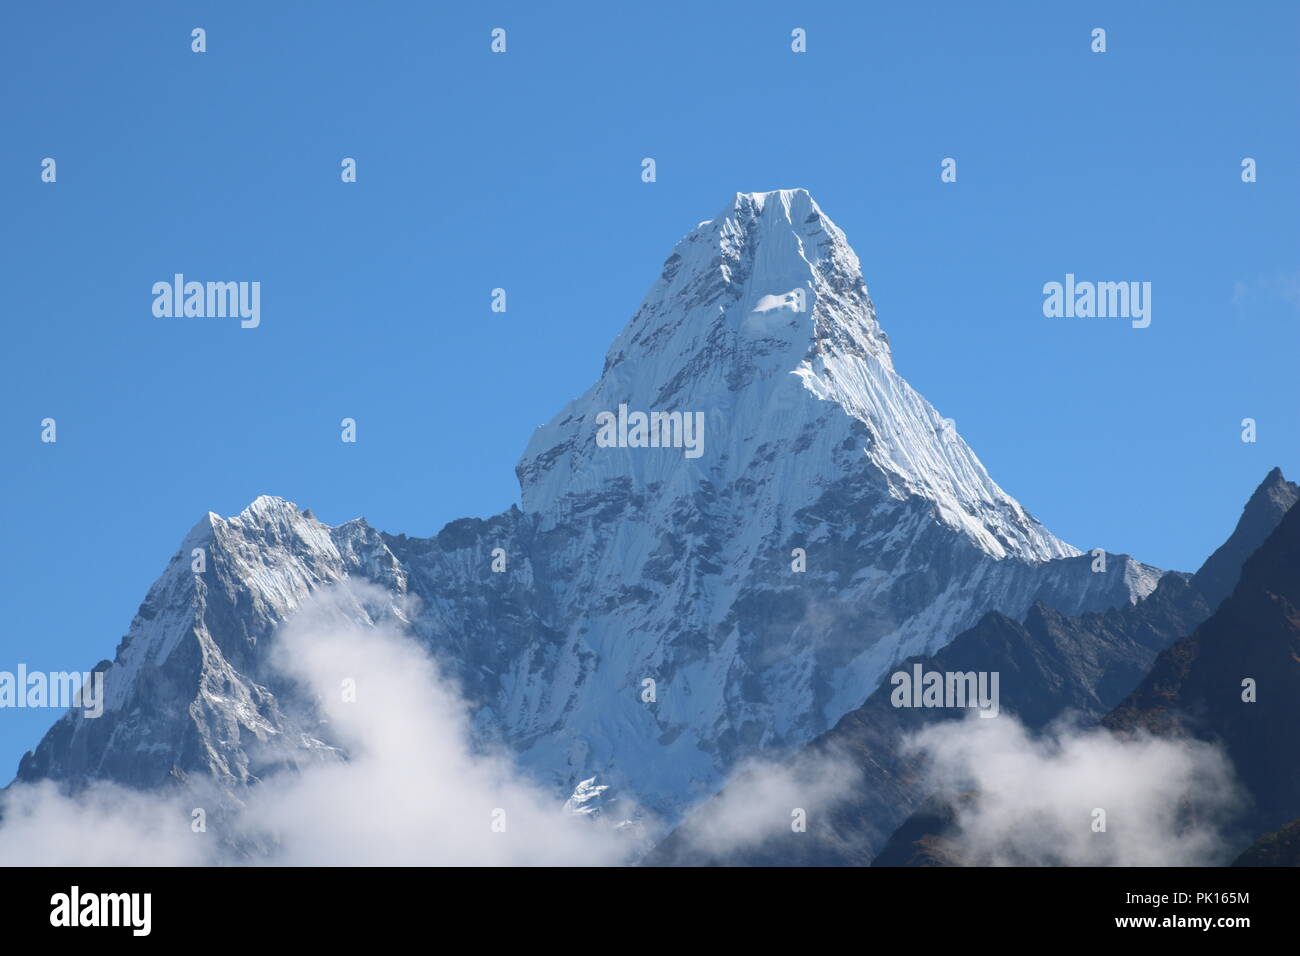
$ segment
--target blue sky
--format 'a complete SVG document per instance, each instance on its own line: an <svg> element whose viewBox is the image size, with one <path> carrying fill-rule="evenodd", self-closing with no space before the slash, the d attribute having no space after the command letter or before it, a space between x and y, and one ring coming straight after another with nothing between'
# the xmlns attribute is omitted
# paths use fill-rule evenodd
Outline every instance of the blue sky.
<svg viewBox="0 0 1300 956"><path fill-rule="evenodd" d="M231 515L262 492L287 497L334 524L362 514L382 530L426 536L457 517L493 515L518 499L513 467L532 430L597 378L607 346L636 308L676 240L739 192L805 186L855 246L900 371L956 425L1000 483L1064 540L1129 553L1162 567L1192 569L1228 534L1246 497L1273 464L1300 476L1296 351L1300 296L1300 7L1289 3L995 4L654 3L650 5L373 3L84 3L6 5L0 17L0 174L6 309L0 404L0 599L5 624L0 669L84 669L111 655L139 603L190 527L208 510ZM174 275L262 282L262 324L154 318L150 287ZM1041 287L1065 276L1153 283L1153 324L1044 318ZM53 712L0 711L0 779L53 720ZM358 420L358 444L339 442L341 418ZM507 29L508 53L489 53L491 28ZM958 182L939 182L940 159L958 159ZM490 289L507 288L509 312L490 312ZM357 158L358 183L340 183L342 157ZM57 418L58 444L38 441L44 417ZM1258 419L1258 443L1240 442L1240 420ZM659 181L641 183L640 160L655 157ZM1258 183L1241 183L1240 161L1257 159ZM1092 28L1107 29L1107 53L1089 51ZM808 53L790 52L792 28L807 30ZM207 29L208 52L190 52L192 28ZM40 182L40 161L57 159L58 182Z"/></svg>

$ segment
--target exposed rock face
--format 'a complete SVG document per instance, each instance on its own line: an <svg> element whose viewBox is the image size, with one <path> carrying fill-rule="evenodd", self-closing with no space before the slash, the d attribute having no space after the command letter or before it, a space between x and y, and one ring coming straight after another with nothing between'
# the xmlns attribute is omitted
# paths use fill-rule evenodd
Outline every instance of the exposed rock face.
<svg viewBox="0 0 1300 956"><path fill-rule="evenodd" d="M1300 508L1292 507L1272 534L1245 563L1234 591L1199 628L1164 651L1140 686L1106 718L1105 725L1118 733L1140 728L1162 735L1185 735L1222 744L1254 804L1239 822L1248 839L1275 830L1300 816Z"/></svg>
<svg viewBox="0 0 1300 956"><path fill-rule="evenodd" d="M1209 557L1195 576L1193 582L1215 608L1232 593L1238 583L1243 565L1277 527L1283 517L1300 498L1300 486L1286 480L1279 468L1273 468L1249 500L1231 537Z"/></svg>
<svg viewBox="0 0 1300 956"><path fill-rule="evenodd" d="M1300 818L1278 830L1260 837L1233 862L1232 866L1258 866L1267 867L1290 866L1300 866Z"/></svg>
<svg viewBox="0 0 1300 956"><path fill-rule="evenodd" d="M1021 622L999 613L991 613L936 654L906 659L897 669L910 671L914 664L939 673L999 672L1002 713L1014 713L1029 729L1038 730L1069 710L1085 725L1100 721L1144 680L1161 651L1200 626L1219 602L1222 581L1236 582L1243 572L1232 556L1244 553L1244 544L1265 539L1281 524L1287 501L1295 501L1297 489L1275 469L1253 493L1233 534L1194 577L1168 572L1152 594L1134 606L1074 616L1037 604ZM959 859L943 834L954 818L948 794L927 795L920 760L899 750L901 741L928 724L965 717L963 710L899 708L890 703L892 686L886 681L867 700L809 746L808 750L850 760L856 773L851 799L831 809L805 833L784 833L726 860L703 854L680 832L663 841L646 862L654 864L738 863L788 865L950 865Z"/></svg>

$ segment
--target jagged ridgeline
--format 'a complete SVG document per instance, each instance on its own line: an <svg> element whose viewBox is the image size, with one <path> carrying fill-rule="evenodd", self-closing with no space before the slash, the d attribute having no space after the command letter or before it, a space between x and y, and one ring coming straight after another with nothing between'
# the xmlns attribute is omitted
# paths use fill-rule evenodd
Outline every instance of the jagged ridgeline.
<svg viewBox="0 0 1300 956"><path fill-rule="evenodd" d="M1053 535L996 484L954 427L899 375L855 256L843 233L802 189L738 195L679 241L644 301L609 349L600 378L533 435L517 467L523 504L488 520L457 520L429 539L384 534L359 519L332 528L280 498L260 497L234 518L208 514L193 529L146 598L105 672L107 712L95 721L70 712L22 762L19 777L80 783L105 778L144 788L198 775L240 788L296 759L335 759L327 728L304 733L266 657L276 628L315 592L341 580L371 581L398 602L419 599L410 627L470 696L482 738L502 742L563 801L579 783L607 787L670 819L715 790L740 757L802 746L862 704L893 663L939 649L992 610L1019 621L1036 601L1070 615L1128 605L1153 590L1160 573L1127 557L1110 555L1104 569ZM200 572L190 557L197 548L207 556Z"/></svg>

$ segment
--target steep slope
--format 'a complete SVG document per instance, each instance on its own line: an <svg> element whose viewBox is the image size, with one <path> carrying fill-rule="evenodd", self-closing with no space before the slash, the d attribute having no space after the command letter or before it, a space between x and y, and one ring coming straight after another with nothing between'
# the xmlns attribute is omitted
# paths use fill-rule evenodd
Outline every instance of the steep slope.
<svg viewBox="0 0 1300 956"><path fill-rule="evenodd" d="M869 865L876 867L940 867L969 865L960 850L948 836L957 822L956 806L960 806L964 797L968 800L970 795L935 795L927 799L893 832Z"/></svg>
<svg viewBox="0 0 1300 956"><path fill-rule="evenodd" d="M193 528L140 607L112 662L102 662L107 700L103 717L90 720L71 710L20 763L18 779L52 778L77 784L103 778L138 787L156 787L178 774L201 772L229 785L245 785L284 758L324 756L329 749L281 710L265 653L274 631L313 591L359 575L400 593L406 589L405 574L377 534L360 520L332 529L281 500L263 496L236 517L223 519L211 513ZM200 554L204 571L193 570Z"/></svg>
<svg viewBox="0 0 1300 956"><path fill-rule="evenodd" d="M1257 589L1272 574L1262 572L1256 563L1273 564L1272 571L1285 580L1284 551L1278 536L1294 532L1296 486L1286 482L1275 468L1252 497L1233 536L1206 563L1192 583L1209 582L1207 600L1215 601L1224 580L1235 583L1232 600L1220 603L1215 614L1159 655L1147 677L1102 723L1121 734L1140 727L1164 734L1193 734L1212 741L1225 741L1194 688L1183 689L1204 636L1215 642L1239 623L1240 604L1262 607ZM953 865L962 862L947 835L952 821L951 796L936 795L923 810L910 817L892 836L872 865ZM1294 799L1285 795L1289 776L1294 794L1294 766L1300 750L1286 723L1270 729L1255 727L1269 739L1264 748L1276 751L1276 759L1251 774L1242 774L1253 796L1262 785L1255 807L1239 823L1243 833L1258 833L1287 812ZM1293 826L1263 837L1244 853L1236 865L1286 865L1294 840ZM1234 668L1221 658L1199 670L1204 685L1216 688ZM1253 760L1248 730L1245 741L1228 750L1239 772ZM1242 568L1223 558L1244 553L1243 542L1259 541L1256 552ZM1285 662L1269 681L1274 690L1285 692L1286 674L1295 667L1293 657L1289 669ZM1282 518L1286 514L1292 530L1284 533ZM1267 644L1267 626L1256 635ZM1228 670L1215 674L1225 664Z"/></svg>
<svg viewBox="0 0 1300 956"><path fill-rule="evenodd" d="M1300 487L1284 478L1279 468L1274 468L1266 477L1249 501L1232 535L1209 557L1193 579L1193 583L1215 609L1232 593L1238 583L1243 565L1277 527L1283 517L1300 498Z"/></svg>
<svg viewBox="0 0 1300 956"><path fill-rule="evenodd" d="M1190 736L1222 744L1254 804L1239 823L1251 838L1276 829L1300 816L1300 508L1292 507L1272 534L1244 564L1237 587L1207 622L1160 654L1146 680L1103 721L1106 727L1121 733L1142 729L1158 734Z"/></svg>
<svg viewBox="0 0 1300 956"><path fill-rule="evenodd" d="M914 666L940 673L997 672L1000 676L1001 711L1013 714L1035 731L1069 710L1085 723L1100 720L1143 679L1160 651L1208 618L1218 594L1202 594L1196 582L1236 579L1242 570L1228 556L1241 553L1240 542L1265 536L1281 522L1285 502L1294 499L1298 490L1275 469L1252 494L1231 537L1206 563L1211 575L1167 573L1153 593L1135 606L1072 617L1037 603L1022 622L992 612L936 654L905 659L896 669L910 672ZM943 794L927 800L919 760L899 750L903 739L930 723L964 718L965 710L950 708L898 708L891 701L892 684L885 682L862 704L809 746L809 751L849 763L853 769L851 797L810 823L806 833L781 833L757 848L729 857L699 851L693 827L708 826L708 807L662 843L646 862L654 864L740 863L766 865L944 865L952 859L941 832L953 816Z"/></svg>
<svg viewBox="0 0 1300 956"><path fill-rule="evenodd" d="M1091 559L1052 536L996 484L947 421L897 374L854 255L843 235L802 189L741 195L679 242L644 302L610 349L599 381L535 433L517 468L523 505L491 519L455 521L432 539L384 535L359 520L332 529L280 499L261 497L238 517L200 521L146 600L106 672L111 712L97 722L68 714L21 764L20 777L82 782L103 777L145 787L197 772L240 787L285 762L334 756L327 729L315 727L266 667L265 650L278 625L315 592L341 581L366 580L386 590L397 615L415 598L408 622L470 696L482 738L506 742L562 798L591 777L669 817L716 788L728 769L748 753L803 744L860 704L893 660L937 649L992 610L1020 618L1036 600L1072 613L1130 604L1152 591L1159 573L1126 557L1111 556L1107 574L1091 573ZM636 412L681 413L654 441L632 419ZM194 548L207 549L206 570L191 570ZM376 610L357 606L348 615L363 622ZM493 573L494 553L505 556L506 570ZM620 422L609 439L607 414Z"/></svg>
<svg viewBox="0 0 1300 956"><path fill-rule="evenodd" d="M1263 867L1300 866L1300 818L1274 832L1262 836L1252 844L1233 862L1232 866L1259 866Z"/></svg>

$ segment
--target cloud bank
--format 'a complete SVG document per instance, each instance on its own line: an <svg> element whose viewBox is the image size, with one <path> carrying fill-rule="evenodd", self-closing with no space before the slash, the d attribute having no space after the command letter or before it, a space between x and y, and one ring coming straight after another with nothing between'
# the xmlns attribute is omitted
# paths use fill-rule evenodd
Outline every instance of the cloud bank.
<svg viewBox="0 0 1300 956"><path fill-rule="evenodd" d="M615 865L636 862L657 824L648 818L629 828L565 811L554 793L524 775L505 751L485 750L475 742L469 706L407 627L409 616L385 591L353 582L322 593L279 628L271 661L281 679L295 685L306 725L327 742L313 748L321 759L303 764L297 742L282 743L300 762L237 796L180 788L164 794L144 794L102 782L70 797L52 783L16 784L0 796L0 865ZM931 792L964 794L949 841L960 860L975 865L1202 865L1222 862L1226 849L1218 836L1243 799L1222 753L1204 743L1144 737L1124 740L1099 729L1085 730L1063 723L1033 737L1008 713L994 720L951 721L927 727L904 744L924 757ZM850 760L804 753L778 763L751 759L737 768L719 794L688 815L681 835L690 847L716 858L757 846L807 820L814 822L852 792L857 776ZM192 827L195 807L204 807L206 829Z"/></svg>
<svg viewBox="0 0 1300 956"><path fill-rule="evenodd" d="M772 837L813 828L828 811L852 794L859 775L850 760L838 754L803 752L782 763L758 759L747 760L736 768L715 798L706 802L685 818L680 835L686 842L685 851L719 859L759 847Z"/></svg>
<svg viewBox="0 0 1300 956"><path fill-rule="evenodd" d="M562 810L562 802L519 772L505 753L486 752L474 745L467 705L457 689L405 628L405 615L383 591L354 583L320 594L279 629L271 661L282 677L295 681L334 748L347 755L279 773L242 795L242 806L187 793L148 795L98 783L76 796L61 795L53 783L17 784L0 798L0 863L35 865L185 865L247 863L295 865L604 865L623 863L638 846L634 837ZM204 807L206 830L194 832L194 807Z"/></svg>
<svg viewBox="0 0 1300 956"><path fill-rule="evenodd" d="M1201 742L1150 737L1120 738L1100 728L1082 729L1062 721L1035 738L1009 713L994 720L967 719L929 726L907 740L908 748L928 758L927 783L932 792L965 795L955 803L956 822L947 839L959 860L970 865L1196 866L1222 863L1227 849L1220 835L1244 798L1222 751Z"/></svg>

